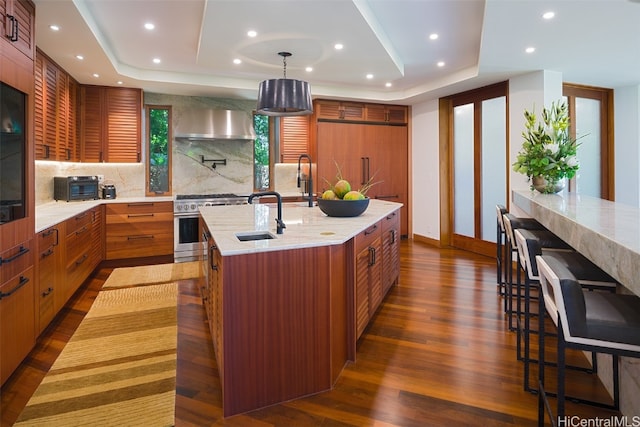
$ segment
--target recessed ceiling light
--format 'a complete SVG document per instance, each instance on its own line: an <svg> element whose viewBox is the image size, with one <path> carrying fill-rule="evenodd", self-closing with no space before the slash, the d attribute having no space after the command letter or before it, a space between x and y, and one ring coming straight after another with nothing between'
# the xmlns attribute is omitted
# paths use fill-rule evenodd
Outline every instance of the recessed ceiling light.
<svg viewBox="0 0 640 427"><path fill-rule="evenodd" d="M532 53L536 51L535 47L527 47L525 50L526 53Z"/></svg>
<svg viewBox="0 0 640 427"><path fill-rule="evenodd" d="M76 55L76 57L78 60L82 60L85 58L81 55Z"/></svg>
<svg viewBox="0 0 640 427"><path fill-rule="evenodd" d="M234 60L233 58L233 63L237 65L241 64L243 62L240 59L236 58Z"/></svg>
<svg viewBox="0 0 640 427"><path fill-rule="evenodd" d="M122 81L117 81L117 84L120 85L121 85L125 83Z"/></svg>
<svg viewBox="0 0 640 427"><path fill-rule="evenodd" d="M542 16L543 18L549 20L547 19L552 19L555 15L556 14L552 11L547 11L549 12L545 12Z"/></svg>
<svg viewBox="0 0 640 427"><path fill-rule="evenodd" d="M99 78L99 74L95 73L93 75L94 78Z"/></svg>
<svg viewBox="0 0 640 427"><path fill-rule="evenodd" d="M435 40L439 38L439 35L437 33L433 33L429 35L429 39L431 40Z"/></svg>
<svg viewBox="0 0 640 427"><path fill-rule="evenodd" d="M153 61L155 64L159 64L161 62L160 58L154 58Z"/></svg>
<svg viewBox="0 0 640 427"><path fill-rule="evenodd" d="M373 79L374 75L370 73L366 75L366 78L369 79Z"/></svg>
<svg viewBox="0 0 640 427"><path fill-rule="evenodd" d="M310 66L307 66L305 69L306 72L312 72L313 70L314 69Z"/></svg>
<svg viewBox="0 0 640 427"><path fill-rule="evenodd" d="M344 46L340 43L336 43L334 46L335 49L338 50L342 50Z"/></svg>
<svg viewBox="0 0 640 427"><path fill-rule="evenodd" d="M49 28L53 31L59 31L60 29L61 28L57 25L50 25Z"/></svg>
<svg viewBox="0 0 640 427"><path fill-rule="evenodd" d="M156 26L152 23L149 22L144 24L144 28L148 30L153 30L155 27Z"/></svg>
<svg viewBox="0 0 640 427"><path fill-rule="evenodd" d="M257 36L257 32L254 30L250 30L247 32L247 36L252 38Z"/></svg>
<svg viewBox="0 0 640 427"><path fill-rule="evenodd" d="M437 61L437 66L439 67L443 67L445 66L445 62L443 61L439 61L438 63Z"/></svg>
<svg viewBox="0 0 640 427"><path fill-rule="evenodd" d="M392 83L390 82L388 82L384 85L387 87L391 87L392 85Z"/></svg>

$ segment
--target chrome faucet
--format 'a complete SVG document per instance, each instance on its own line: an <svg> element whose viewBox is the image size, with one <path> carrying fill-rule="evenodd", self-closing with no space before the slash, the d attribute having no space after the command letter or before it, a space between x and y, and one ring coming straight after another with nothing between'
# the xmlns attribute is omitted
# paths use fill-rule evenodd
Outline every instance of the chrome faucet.
<svg viewBox="0 0 640 427"><path fill-rule="evenodd" d="M283 230L286 226L282 219L282 200L281 196L278 192L274 191L268 191L264 192L252 193L248 198L248 203L252 205L252 201L255 197L270 196L275 196L277 199L277 218L275 219L277 226L277 234L283 234Z"/></svg>
<svg viewBox="0 0 640 427"><path fill-rule="evenodd" d="M312 162L311 157L307 154L301 154L298 159L297 182L297 187L301 189L301 159L304 158L308 159L309 165L308 177L307 181L308 193L308 206L313 208L313 195L312 172Z"/></svg>

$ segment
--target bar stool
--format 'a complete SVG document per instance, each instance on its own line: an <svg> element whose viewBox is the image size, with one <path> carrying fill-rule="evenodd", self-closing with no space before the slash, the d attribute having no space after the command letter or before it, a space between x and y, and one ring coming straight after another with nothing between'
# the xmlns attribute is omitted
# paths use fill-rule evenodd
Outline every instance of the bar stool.
<svg viewBox="0 0 640 427"><path fill-rule="evenodd" d="M520 269L516 270L516 283L513 282L513 262L515 261L517 266L520 262L518 259L517 244L513 230L517 229L538 230L546 229L538 221L532 218L521 218L509 213L503 215L503 219L507 244L505 262L507 267L507 271L505 288L504 311L507 315L509 330L513 331L517 329L513 324L513 286L520 287Z"/></svg>
<svg viewBox="0 0 640 427"><path fill-rule="evenodd" d="M505 206L498 204L496 206L496 257L497 279L498 291L499 295L504 296L506 295L506 288L504 280L506 277L506 264L503 260L505 259L505 250L506 246L505 235L505 230L503 218L504 214L509 213Z"/></svg>
<svg viewBox="0 0 640 427"><path fill-rule="evenodd" d="M532 230L516 229L514 233L518 246L520 266L524 272L525 279L524 288L524 310L520 311L520 301L522 297L519 291L517 297L517 314L523 317L524 325L518 320L518 356L521 346L519 341L523 338L524 345L524 354L522 358L524 365L524 389L535 393L536 389L529 386L529 362L536 363L540 361L530 358L530 334L540 332L531 330L530 320L533 315L530 308L532 289L539 289L540 279L536 256L545 255L555 258L565 265L583 287L593 290L602 290L610 292L615 292L618 282L582 255L575 251L567 244L548 230ZM592 353L592 368L584 368L571 366L571 368L586 371L592 373L597 371L597 358Z"/></svg>
<svg viewBox="0 0 640 427"><path fill-rule="evenodd" d="M539 338L540 342L539 353L540 366L539 374L538 413L538 426L544 425L544 413L546 409L553 425L556 419L565 419L565 350L569 348L612 355L614 392L613 405L579 399L584 403L619 410L619 389L618 356L640 358L640 297L633 295L616 294L603 292L592 292L583 288L562 261L547 255L538 255L537 264L540 271L540 284L544 302L539 308ZM544 351L544 315L545 308L558 329L557 350L558 354L557 369L557 403L556 418L554 418L545 392Z"/></svg>

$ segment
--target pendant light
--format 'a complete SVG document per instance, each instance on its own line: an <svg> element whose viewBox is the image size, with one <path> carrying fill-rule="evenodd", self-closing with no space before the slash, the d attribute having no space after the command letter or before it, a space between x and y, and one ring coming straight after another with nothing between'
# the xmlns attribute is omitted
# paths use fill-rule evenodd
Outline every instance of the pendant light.
<svg viewBox="0 0 640 427"><path fill-rule="evenodd" d="M269 116L289 116L308 115L313 113L310 89L308 82L286 78L286 59L293 54L286 52L280 52L277 54L283 57L284 71L284 79L271 79L260 82L258 93L257 113Z"/></svg>

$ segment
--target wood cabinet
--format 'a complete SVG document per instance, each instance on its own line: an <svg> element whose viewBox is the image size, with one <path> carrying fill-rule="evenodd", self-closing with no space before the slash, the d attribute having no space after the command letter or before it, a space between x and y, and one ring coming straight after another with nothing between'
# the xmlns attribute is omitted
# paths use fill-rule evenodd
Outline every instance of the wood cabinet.
<svg viewBox="0 0 640 427"><path fill-rule="evenodd" d="M80 91L80 115L81 161L86 162L124 162L133 163L141 161L141 139L142 89L82 85Z"/></svg>
<svg viewBox="0 0 640 427"><path fill-rule="evenodd" d="M105 257L108 260L167 255L173 254L173 202L140 202L138 203L110 203L105 206L106 215L105 244Z"/></svg>
<svg viewBox="0 0 640 427"><path fill-rule="evenodd" d="M408 130L406 125L401 126L359 123L341 123L320 121L316 124L317 134L317 171L318 193L328 189L327 180L333 183L337 172L336 163L340 169L343 177L349 181L353 189L359 189L369 182L376 183L367 192L368 197L403 203L401 219L401 236L408 236Z"/></svg>
<svg viewBox="0 0 640 427"><path fill-rule="evenodd" d="M279 163L297 163L300 155L310 153L309 140L309 125L310 121L309 116L290 116L290 117L280 117L280 154Z"/></svg>
<svg viewBox="0 0 640 427"><path fill-rule="evenodd" d="M62 261L61 244L61 237L63 240L65 236L63 227L64 222L51 227L37 234L36 243L37 250L36 255L36 272L37 281L36 292L37 332L39 334L44 330L62 307L66 304L65 293L62 288L64 269Z"/></svg>
<svg viewBox="0 0 640 427"><path fill-rule="evenodd" d="M33 2L29 0L0 0L0 17L1 21L0 26L2 30L2 40L18 52L33 60L35 48L35 6Z"/></svg>
<svg viewBox="0 0 640 427"><path fill-rule="evenodd" d="M314 118L320 119L380 123L408 124L408 107L400 105L370 104L329 100L316 100L314 103Z"/></svg>
<svg viewBox="0 0 640 427"><path fill-rule="evenodd" d="M79 161L79 156L77 117L79 84L60 67L42 52L37 49L35 63L35 155L38 160Z"/></svg>
<svg viewBox="0 0 640 427"><path fill-rule="evenodd" d="M93 229L97 224L96 210L94 208L77 215L65 221L65 276L64 284L62 288L62 298L66 302L91 273L96 265L96 261L93 255L93 246L92 237Z"/></svg>
<svg viewBox="0 0 640 427"><path fill-rule="evenodd" d="M365 105L362 103L325 100L321 100L314 103L314 114L316 118L321 119L343 120L350 121L361 121L365 120Z"/></svg>
<svg viewBox="0 0 640 427"><path fill-rule="evenodd" d="M29 240L23 244L7 250L0 252L0 299L0 384L3 384L34 346L36 337L35 290L35 283L33 271L33 241Z"/></svg>
<svg viewBox="0 0 640 427"><path fill-rule="evenodd" d="M393 212L385 217L381 222L382 234L382 291L385 296L393 284L397 282L399 276L400 254L399 256L400 244L400 210Z"/></svg>
<svg viewBox="0 0 640 427"><path fill-rule="evenodd" d="M200 220L202 229L206 236L207 254L205 259L206 281L203 293L203 299L204 303L211 335L217 364L222 382L224 378L224 367L223 334L224 327L223 304L223 258L220 253L214 240L201 218Z"/></svg>
<svg viewBox="0 0 640 427"><path fill-rule="evenodd" d="M358 234L355 238L355 277L354 281L355 287L356 315L356 338L359 338L365 329L378 306L382 300L382 277L381 224L377 223Z"/></svg>

